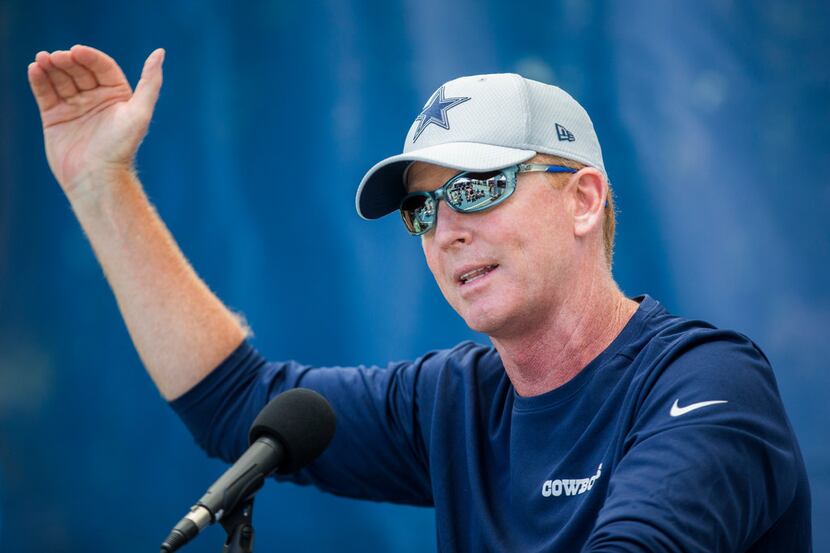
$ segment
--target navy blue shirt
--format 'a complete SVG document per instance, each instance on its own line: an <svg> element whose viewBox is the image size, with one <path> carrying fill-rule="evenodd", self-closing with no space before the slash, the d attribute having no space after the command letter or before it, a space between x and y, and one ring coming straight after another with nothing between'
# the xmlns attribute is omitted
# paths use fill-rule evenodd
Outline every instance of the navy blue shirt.
<svg viewBox="0 0 830 553"><path fill-rule="evenodd" d="M246 341L206 378L171 404L208 454L233 462L247 447L247 431L258 412L275 395L296 385L316 389L330 401L337 415L337 430L331 445L319 459L290 479L343 496L436 507L438 549L442 551L657 552L811 552L810 495L802 457L783 407L769 362L759 348L743 335L670 315L657 301L645 295L636 313L611 345L565 385L535 397L520 397L515 391L494 348L465 342L449 350L431 352L412 362L393 363L386 367L314 368L293 362L268 363Z"/></svg>

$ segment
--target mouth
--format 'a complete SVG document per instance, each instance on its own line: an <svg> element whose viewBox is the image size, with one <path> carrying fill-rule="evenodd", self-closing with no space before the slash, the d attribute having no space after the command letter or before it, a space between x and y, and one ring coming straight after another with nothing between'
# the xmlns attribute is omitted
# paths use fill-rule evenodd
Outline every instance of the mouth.
<svg viewBox="0 0 830 553"><path fill-rule="evenodd" d="M490 264L469 270L458 276L457 281L463 286L471 283L485 276L494 270L500 265L496 264Z"/></svg>

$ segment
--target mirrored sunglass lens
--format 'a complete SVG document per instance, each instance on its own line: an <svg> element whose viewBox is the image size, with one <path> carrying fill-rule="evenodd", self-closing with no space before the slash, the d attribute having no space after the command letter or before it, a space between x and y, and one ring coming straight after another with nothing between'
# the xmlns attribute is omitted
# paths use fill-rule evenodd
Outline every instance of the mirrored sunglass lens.
<svg viewBox="0 0 830 553"><path fill-rule="evenodd" d="M481 209L498 201L506 193L507 179L502 172L491 172L489 173L470 173L458 178L449 185L446 192L446 196L452 205L462 211L472 211Z"/></svg>
<svg viewBox="0 0 830 553"><path fill-rule="evenodd" d="M435 217L434 202L429 196L423 195L416 195L405 198L401 206L401 211L405 224L411 233L420 233L424 232L430 228L434 222Z"/></svg>

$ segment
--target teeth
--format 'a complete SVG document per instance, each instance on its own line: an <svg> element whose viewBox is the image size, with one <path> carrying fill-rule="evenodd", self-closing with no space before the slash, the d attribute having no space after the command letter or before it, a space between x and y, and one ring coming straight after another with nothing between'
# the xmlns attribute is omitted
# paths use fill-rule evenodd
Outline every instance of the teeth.
<svg viewBox="0 0 830 553"><path fill-rule="evenodd" d="M484 267L479 268L464 274L460 278L462 284L465 284L480 277L493 270L498 265L489 265Z"/></svg>

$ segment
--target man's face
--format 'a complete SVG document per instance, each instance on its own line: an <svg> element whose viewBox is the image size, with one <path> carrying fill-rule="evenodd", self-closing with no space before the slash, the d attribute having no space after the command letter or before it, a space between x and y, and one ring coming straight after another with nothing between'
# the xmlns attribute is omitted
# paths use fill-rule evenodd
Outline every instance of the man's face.
<svg viewBox="0 0 830 553"><path fill-rule="evenodd" d="M497 338L508 338L545 324L555 313L562 300L568 293L566 284L575 272L571 262L574 257L575 245L570 203L565 189L558 189L544 173L525 173L517 175L516 192L501 204L482 212L468 214L455 212L442 201L438 202L437 220L434 228L422 236L422 245L428 265L445 297L471 328ZM420 162L413 164L408 173L408 192L435 190L459 171Z"/></svg>

